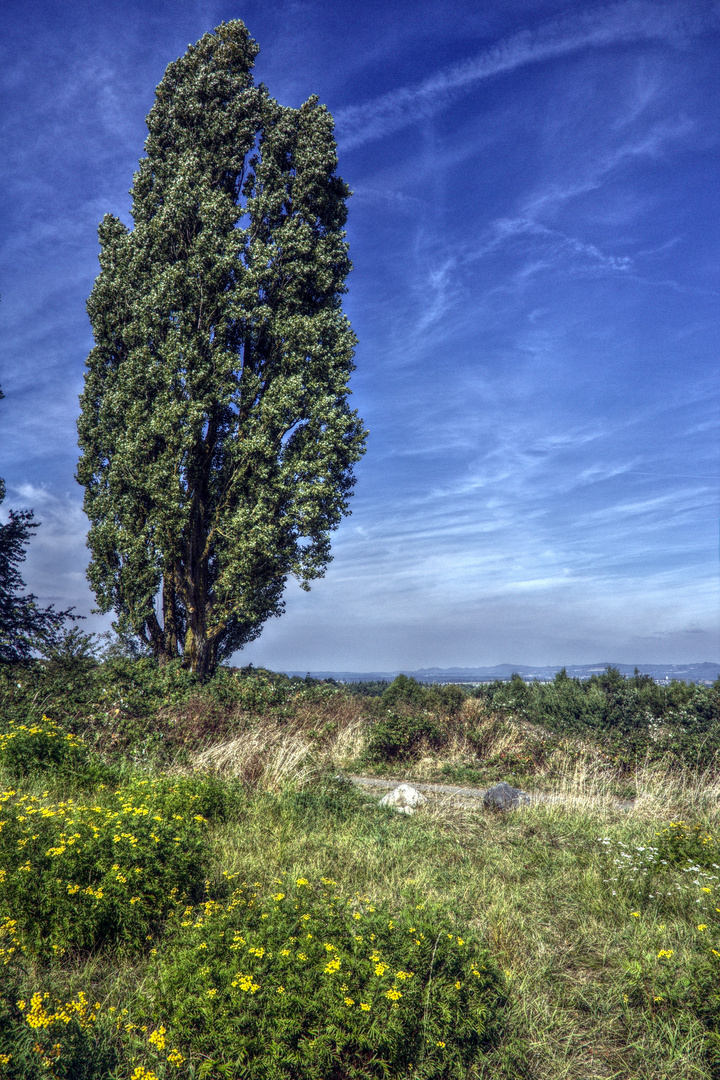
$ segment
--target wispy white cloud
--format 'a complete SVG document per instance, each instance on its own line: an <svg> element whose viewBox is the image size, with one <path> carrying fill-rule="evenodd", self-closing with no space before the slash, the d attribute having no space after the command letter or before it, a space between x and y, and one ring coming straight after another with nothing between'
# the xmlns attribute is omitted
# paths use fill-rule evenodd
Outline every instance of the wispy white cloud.
<svg viewBox="0 0 720 1080"><path fill-rule="evenodd" d="M33 510L38 528L32 531L25 561L19 569L30 590L37 594L42 605L53 604L60 609L75 605L79 614L89 615L95 603L83 573L89 557L86 546L87 520L83 511L81 496L59 496L44 486L28 481L9 485L5 499L0 509L0 520L7 522L9 510ZM84 630L106 628L108 620L89 620L81 625Z"/></svg>
<svg viewBox="0 0 720 1080"><path fill-rule="evenodd" d="M528 65L553 59L589 48L600 48L619 43L659 40L674 42L718 24L717 12L689 12L686 4L651 4L632 0L626 3L612 4L552 21L536 29L523 31L508 37L472 58L439 71L427 79L413 85L398 88L360 106L352 106L336 111L335 118L341 148L349 149L391 134L408 125L430 117L446 107L458 93L471 88L484 80Z"/></svg>
<svg viewBox="0 0 720 1080"><path fill-rule="evenodd" d="M572 180L563 182L551 182L543 186L522 203L521 213L533 220L544 214L552 213L573 199L597 190L607 178L627 163L644 158L656 158L663 152L668 143L688 136L693 131L693 122L687 117L661 120L620 144L598 153L596 146L590 143L590 158L585 162L573 162Z"/></svg>

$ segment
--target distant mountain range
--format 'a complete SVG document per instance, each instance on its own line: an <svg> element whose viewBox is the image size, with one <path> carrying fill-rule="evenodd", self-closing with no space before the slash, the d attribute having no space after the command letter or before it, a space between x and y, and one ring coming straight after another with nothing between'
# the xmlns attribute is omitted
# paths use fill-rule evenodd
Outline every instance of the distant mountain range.
<svg viewBox="0 0 720 1080"><path fill-rule="evenodd" d="M433 683L479 683L510 679L515 672L528 682L537 681L550 682L563 665L534 667L519 665L503 664L492 667L462 668L457 667L445 668L434 667L415 670L401 670L364 672L348 671L285 671L286 675L305 677L308 673L312 678L325 679L331 678L340 682L391 681L401 673L420 682ZM600 674L609 666L615 667L625 676L632 676L636 666L641 673L649 675L658 682L680 681L711 684L720 676L720 664L712 662L679 665L647 664L632 665L610 662L587 665L565 665L568 676L586 680L595 674Z"/></svg>

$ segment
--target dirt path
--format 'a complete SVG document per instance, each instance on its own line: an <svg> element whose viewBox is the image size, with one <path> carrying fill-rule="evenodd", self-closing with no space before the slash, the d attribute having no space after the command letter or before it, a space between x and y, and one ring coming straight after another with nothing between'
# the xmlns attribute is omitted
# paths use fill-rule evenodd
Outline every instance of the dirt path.
<svg viewBox="0 0 720 1080"><path fill-rule="evenodd" d="M452 795L464 799L481 800L488 789L484 789L476 787L466 787L435 783L408 781L400 779L389 780L380 778L352 775L348 778L353 784L366 788L371 788L391 790L403 783L407 783L419 791L442 795ZM560 801L560 797L538 792L528 792L532 801ZM615 802L618 807L628 810L636 804L634 799L624 800L615 798Z"/></svg>

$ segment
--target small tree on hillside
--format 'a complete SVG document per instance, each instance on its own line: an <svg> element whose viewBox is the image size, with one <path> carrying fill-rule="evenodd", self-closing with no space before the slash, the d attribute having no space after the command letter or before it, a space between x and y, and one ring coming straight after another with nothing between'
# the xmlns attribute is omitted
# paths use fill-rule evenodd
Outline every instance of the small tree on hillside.
<svg viewBox="0 0 720 1080"><path fill-rule="evenodd" d="M37 529L40 523L33 523L34 511L9 511L9 522L0 525L0 663L27 661L34 651L54 647L61 638L65 620L74 618L71 614L73 608L57 613L53 607L39 608L35 594L23 594L25 583L17 567L25 560L32 530ZM0 505L4 500L6 488L4 482L0 477ZM0 399L5 397L0 389Z"/></svg>
<svg viewBox="0 0 720 1080"><path fill-rule="evenodd" d="M332 117L313 97L298 109L281 107L250 74L258 49L239 20L210 32L168 67L147 120L149 134L133 189L133 231L108 214L99 226L101 271L87 304L96 344L89 357L78 428L81 451L77 480L84 485L92 560L87 572L101 611L116 610L118 631L138 634L161 662L180 656L201 677L258 633L267 618L282 613L285 582L292 574L306 590L330 560L329 534L348 511L353 465L364 452L365 431L347 401L355 338L340 306L350 265L344 234L348 188L338 176Z"/></svg>

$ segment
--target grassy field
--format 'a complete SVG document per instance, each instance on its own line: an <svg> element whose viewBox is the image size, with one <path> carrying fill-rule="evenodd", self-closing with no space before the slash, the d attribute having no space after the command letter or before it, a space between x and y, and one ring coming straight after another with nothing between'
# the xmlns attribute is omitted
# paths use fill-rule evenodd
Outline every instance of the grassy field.
<svg viewBox="0 0 720 1080"><path fill-rule="evenodd" d="M214 689L158 687L131 692L115 671L104 685L90 664L70 679L42 670L4 681L0 752L0 1077L78 1078L313 1077L323 1080L384 1076L530 1078L718 1078L720 1069L720 769L705 757L653 753L658 719L647 719L645 751L630 762L602 732L551 730L480 697L371 699L330 686L282 683L261 674L225 676ZM342 778L356 774L487 786L501 778L549 797L509 814L490 812L478 801L432 796L412 818L394 813Z"/></svg>

